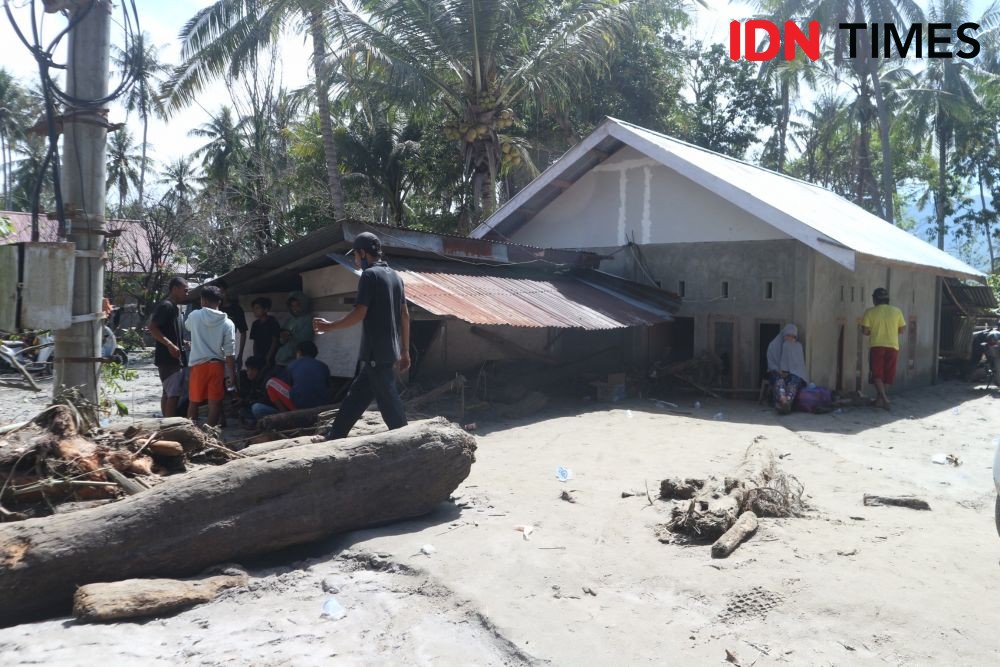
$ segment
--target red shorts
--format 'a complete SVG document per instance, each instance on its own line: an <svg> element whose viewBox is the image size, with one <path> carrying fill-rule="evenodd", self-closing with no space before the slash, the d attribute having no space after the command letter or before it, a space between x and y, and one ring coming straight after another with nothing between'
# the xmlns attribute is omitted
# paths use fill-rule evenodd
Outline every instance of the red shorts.
<svg viewBox="0 0 1000 667"><path fill-rule="evenodd" d="M210 361L193 366L190 370L189 387L189 400L193 403L201 403L205 401L222 401L225 396L225 373L224 364L219 361Z"/></svg>
<svg viewBox="0 0 1000 667"><path fill-rule="evenodd" d="M887 385L891 385L895 378L898 355L898 350L887 347L872 347L870 350L870 383L873 385L875 380L880 380Z"/></svg>

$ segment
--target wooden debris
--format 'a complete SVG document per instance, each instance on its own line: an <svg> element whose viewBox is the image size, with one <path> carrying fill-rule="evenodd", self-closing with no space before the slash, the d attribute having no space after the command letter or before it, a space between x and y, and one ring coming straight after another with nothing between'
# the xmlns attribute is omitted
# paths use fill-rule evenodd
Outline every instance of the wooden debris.
<svg viewBox="0 0 1000 667"><path fill-rule="evenodd" d="M132 579L110 583L95 583L82 586L75 592L73 600L73 615L79 620L89 622L118 620L169 615L190 607L214 600L223 590L247 585L249 578L246 572L239 571L195 580L157 579Z"/></svg>
<svg viewBox="0 0 1000 667"><path fill-rule="evenodd" d="M184 448L179 442L167 440L158 440L151 443L147 446L148 451L152 454L160 456L173 457L184 456Z"/></svg>
<svg viewBox="0 0 1000 667"><path fill-rule="evenodd" d="M107 470L107 475L110 480L115 482L128 495L135 495L147 489L133 480L126 477L121 473L113 468Z"/></svg>
<svg viewBox="0 0 1000 667"><path fill-rule="evenodd" d="M264 431L288 431L313 427L317 425L323 412L336 414L335 410L339 404L330 404L312 408L278 413L262 417L257 423L258 429Z"/></svg>
<svg viewBox="0 0 1000 667"><path fill-rule="evenodd" d="M660 498L666 500L673 500L690 499L694 497L696 493L704 487L706 482L704 479L689 478L682 480L678 478L669 478L661 481L660 488Z"/></svg>
<svg viewBox="0 0 1000 667"><path fill-rule="evenodd" d="M742 513L733 525L712 545L711 554L713 558L726 558L744 541L754 534L758 528L758 520L756 514L750 511Z"/></svg>
<svg viewBox="0 0 1000 667"><path fill-rule="evenodd" d="M475 438L442 419L433 419L375 435L287 448L172 477L146 492L94 509L0 525L0 625L25 622L44 615L68 611L76 586L89 583L145 576L177 577L193 575L208 566L268 552L343 532L423 515L445 501L470 472L475 450Z"/></svg>
<svg viewBox="0 0 1000 667"><path fill-rule="evenodd" d="M781 471L771 450L760 444L761 438L756 438L747 451L741 464L732 476L726 477L722 485L706 483L686 507L674 507L670 522L665 526L671 531L702 539L716 540L732 527L743 512L751 511L758 517L781 517L800 516L805 506L802 499L803 487L794 477Z"/></svg>
<svg viewBox="0 0 1000 667"><path fill-rule="evenodd" d="M932 509L927 501L911 496L902 496L894 497L865 494L863 498L863 504L866 506L895 506L908 508L916 510L928 510Z"/></svg>

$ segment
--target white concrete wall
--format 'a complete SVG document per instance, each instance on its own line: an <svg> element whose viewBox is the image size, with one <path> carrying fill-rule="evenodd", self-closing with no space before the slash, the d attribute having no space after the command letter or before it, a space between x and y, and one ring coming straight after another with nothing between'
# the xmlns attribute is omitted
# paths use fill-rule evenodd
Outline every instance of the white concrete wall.
<svg viewBox="0 0 1000 667"><path fill-rule="evenodd" d="M678 173L653 161L631 147L626 147L588 172L533 218L530 223L510 235L512 241L543 247L566 248L592 248L624 245L628 237L641 244L768 240L789 238L785 234L738 208Z"/></svg>
<svg viewBox="0 0 1000 667"><path fill-rule="evenodd" d="M807 351L807 360L818 384L834 387L836 377L837 347L840 324L845 326L844 390L867 389L869 340L860 332L860 322L865 310L873 305L871 295L875 288L887 286L890 292L890 303L900 308L908 322L908 329L900 339L900 354L895 385L897 389L928 385L933 382L937 351L935 337L937 277L929 272L860 261L853 273L817 254L815 258L815 281L811 296L809 317L811 329L818 332L817 344Z"/></svg>

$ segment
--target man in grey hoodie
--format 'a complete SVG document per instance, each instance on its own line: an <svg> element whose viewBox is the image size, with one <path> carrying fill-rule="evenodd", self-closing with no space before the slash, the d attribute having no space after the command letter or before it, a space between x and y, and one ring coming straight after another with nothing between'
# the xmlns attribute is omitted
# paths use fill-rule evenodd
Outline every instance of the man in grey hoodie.
<svg viewBox="0 0 1000 667"><path fill-rule="evenodd" d="M190 368L188 418L195 421L202 403L208 402L208 425L215 426L220 421L225 390L234 387L234 349L235 325L219 308L222 301L222 294L218 287L208 286L201 290L201 302L202 308L191 313L184 324L191 335L191 346L188 363Z"/></svg>

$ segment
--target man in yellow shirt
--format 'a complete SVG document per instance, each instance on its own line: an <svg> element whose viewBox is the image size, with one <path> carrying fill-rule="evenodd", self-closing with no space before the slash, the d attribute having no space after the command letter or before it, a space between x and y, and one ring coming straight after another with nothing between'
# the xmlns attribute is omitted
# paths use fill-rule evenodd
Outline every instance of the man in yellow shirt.
<svg viewBox="0 0 1000 667"><path fill-rule="evenodd" d="M890 411L891 403L887 394L887 386L893 383L895 375L899 349L899 339L906 327L905 317L899 308L889 305L889 293L885 288L879 287L872 293L874 307L867 309L862 317L862 330L865 335L870 337L870 382L876 386L877 396L872 404Z"/></svg>

